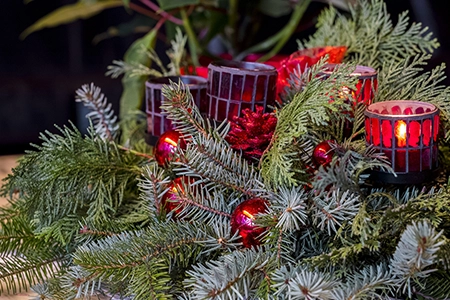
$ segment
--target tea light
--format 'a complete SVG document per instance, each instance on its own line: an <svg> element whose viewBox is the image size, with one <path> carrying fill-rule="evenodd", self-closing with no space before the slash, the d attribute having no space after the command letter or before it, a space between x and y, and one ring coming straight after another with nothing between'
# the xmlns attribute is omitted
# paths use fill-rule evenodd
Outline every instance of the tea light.
<svg viewBox="0 0 450 300"><path fill-rule="evenodd" d="M208 96L210 100L210 104L209 117L217 121L232 120L234 116L240 116L242 110L248 108L254 111L256 106L262 106L266 112L269 106L275 106L276 90L277 72L274 67L265 64L249 62L225 61L211 63L208 67L209 71L208 78L209 83Z"/></svg>
<svg viewBox="0 0 450 300"><path fill-rule="evenodd" d="M377 71L371 67L365 66L357 65L354 71L350 75L358 78L358 81L356 85L356 91L353 90L347 87L343 87L343 92L352 95L352 98L356 99L357 103L364 103L366 106L371 104L378 86L377 77ZM331 74L340 64L325 64L323 70L318 75L324 78L328 78Z"/></svg>
<svg viewBox="0 0 450 300"><path fill-rule="evenodd" d="M365 111L365 122L366 144L372 146L385 154L389 159L397 177L392 174L380 171L373 171L370 178L387 183L406 184L416 184L431 180L435 177L438 166L438 144L439 118L439 109L432 104L418 101L402 100L388 101L371 104Z"/></svg>
<svg viewBox="0 0 450 300"><path fill-rule="evenodd" d="M208 86L207 79L197 76L190 76L186 75L184 76L175 76L152 78L146 82L146 103L147 125L148 136L147 139L147 143L154 145L157 140L157 138L167 131L174 128L171 121L164 116L160 107L164 100L165 99L161 92L163 85L168 85L171 81L177 83L181 80L188 88L193 97L195 103L204 117L209 113L209 103L206 91Z"/></svg>

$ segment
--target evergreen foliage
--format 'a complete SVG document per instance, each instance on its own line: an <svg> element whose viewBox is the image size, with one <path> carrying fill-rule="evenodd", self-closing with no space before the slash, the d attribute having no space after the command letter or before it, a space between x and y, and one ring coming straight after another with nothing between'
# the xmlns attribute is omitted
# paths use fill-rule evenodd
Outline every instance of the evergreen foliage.
<svg viewBox="0 0 450 300"><path fill-rule="evenodd" d="M167 167L158 166L142 140L145 117L138 113L117 123L103 94L93 85L84 87L77 92L77 99L92 109L90 130L85 137L72 125L60 129L58 134L47 132L41 135L42 144L26 154L2 186L2 194L10 197L10 206L0 209L0 278L2 293L21 291L31 284L41 299L113 298L134 299L444 299L449 297L450 243L450 193L447 186L448 170L446 164L440 178L422 187L375 185L368 178L368 172L375 168L393 172L385 157L366 146L361 137L364 107L347 103L342 95L342 87L354 87L355 82L349 75L357 64L370 65L379 70L379 88L375 101L398 99L414 99L433 102L441 109L444 128L449 126L448 87L442 87L443 65L428 73L421 69L438 43L417 24L409 26L406 14L401 14L397 25L392 25L382 0L359 0L348 18L329 8L321 15L317 31L304 46L345 45L350 48L346 63L325 80L319 76L324 60L301 73L294 74L288 100L277 112L278 124L269 148L258 165L244 159L228 145L225 138L229 129L227 121L217 124L202 118L187 87L182 83L172 83L164 88L165 101L162 107L187 142L187 149L177 148L174 159ZM262 198L268 202L267 211L255 216L254 224L265 229L259 246L248 249L243 248L239 233L231 231L232 214L237 205L250 198ZM319 142L332 139L334 155L330 165L311 169L312 150ZM172 46L170 72L180 67L185 40L180 35ZM162 202L174 179L182 176L187 178L170 199L178 206L167 212ZM345 137L342 132L347 121L353 124L351 137ZM441 152L448 148L447 141L442 141ZM353 109L353 117L344 112Z"/></svg>

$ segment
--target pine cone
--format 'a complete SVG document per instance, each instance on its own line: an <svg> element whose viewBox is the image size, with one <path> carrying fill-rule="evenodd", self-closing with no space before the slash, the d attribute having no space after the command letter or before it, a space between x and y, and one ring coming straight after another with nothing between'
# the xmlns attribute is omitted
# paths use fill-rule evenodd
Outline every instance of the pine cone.
<svg viewBox="0 0 450 300"><path fill-rule="evenodd" d="M257 105L255 113L248 108L241 111L243 116L239 117L235 116L231 122L230 120L231 129L226 138L226 139L230 144L233 149L242 150L243 156L248 159L255 159L259 160L266 149L269 145L275 129L277 121L275 114L271 113L263 113L263 107Z"/></svg>

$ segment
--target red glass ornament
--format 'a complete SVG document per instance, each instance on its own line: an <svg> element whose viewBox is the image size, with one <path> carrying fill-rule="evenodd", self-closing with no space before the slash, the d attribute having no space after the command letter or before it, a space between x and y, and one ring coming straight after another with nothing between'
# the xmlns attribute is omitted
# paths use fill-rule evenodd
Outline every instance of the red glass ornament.
<svg viewBox="0 0 450 300"><path fill-rule="evenodd" d="M184 194L183 181L186 183L189 182L188 177L178 177L171 182L169 186L169 190L165 193L161 199L160 204L158 208L159 211L164 210L167 214L173 211L174 213L173 217L175 218L179 215L183 208L180 201L179 202L180 195Z"/></svg>
<svg viewBox="0 0 450 300"><path fill-rule="evenodd" d="M322 166L326 167L331 163L333 155L334 155L334 151L330 144L334 141L323 141L316 146L313 151L312 159L314 163L318 166L322 165Z"/></svg>
<svg viewBox="0 0 450 300"><path fill-rule="evenodd" d="M174 154L179 146L182 150L186 148L186 144L184 139L180 138L181 134L175 130L169 130L162 134L159 138L154 148L154 156L157 162L161 166L166 166L170 161L171 163Z"/></svg>
<svg viewBox="0 0 450 300"><path fill-rule="evenodd" d="M249 248L256 246L260 244L260 240L257 238L267 229L260 227L256 226L253 221L258 213L262 213L266 212L268 203L266 200L258 198L253 198L243 202L237 206L232 214L231 219L231 228L233 233L239 230L239 234L242 238L242 240L244 247Z"/></svg>

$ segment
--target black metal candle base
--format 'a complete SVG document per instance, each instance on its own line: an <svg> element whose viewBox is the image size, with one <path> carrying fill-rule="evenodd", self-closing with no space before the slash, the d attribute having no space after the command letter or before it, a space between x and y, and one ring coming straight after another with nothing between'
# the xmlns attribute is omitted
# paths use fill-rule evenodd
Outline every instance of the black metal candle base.
<svg viewBox="0 0 450 300"><path fill-rule="evenodd" d="M434 180L438 175L441 169L437 168L433 170L426 170L421 172L417 172L401 173L396 176L393 174L380 171L372 170L370 174L369 180L380 183L391 184L396 184L401 185L399 184L410 185L419 184L429 182Z"/></svg>
<svg viewBox="0 0 450 300"><path fill-rule="evenodd" d="M157 136L152 135L150 134L146 131L145 137L145 141L147 144L151 146L155 146L157 141L158 141L159 137Z"/></svg>

